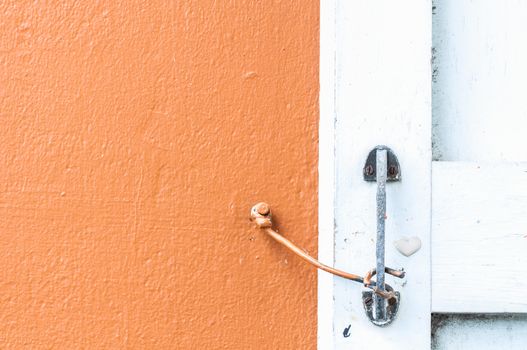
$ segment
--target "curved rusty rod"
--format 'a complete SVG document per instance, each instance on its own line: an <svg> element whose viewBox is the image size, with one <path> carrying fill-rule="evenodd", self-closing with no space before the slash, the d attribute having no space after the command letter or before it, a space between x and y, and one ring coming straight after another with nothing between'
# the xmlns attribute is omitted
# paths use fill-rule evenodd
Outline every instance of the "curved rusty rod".
<svg viewBox="0 0 527 350"><path fill-rule="evenodd" d="M270 208L267 203L260 202L251 208L251 220L260 228L275 240L287 248L305 261L318 268L325 271L341 277L347 279L361 283L370 288L376 291L375 284L371 279L375 273L375 270L371 270L367 275L367 279L355 274L350 273L330 267L320 262L316 259L312 257L303 250L271 228L272 226L272 216ZM401 278L405 275L404 271L395 270L390 268L386 268L386 273ZM380 293L380 295L387 298L393 297L390 292Z"/></svg>
<svg viewBox="0 0 527 350"><path fill-rule="evenodd" d="M364 286L370 288L378 295L386 299L392 304L395 300L395 294L393 291L389 291L390 288L388 284L384 284L389 287L384 290L380 290L380 289L376 287L375 282L371 281L371 278L377 273L375 268L367 272L366 276L364 277L363 282ZM385 266L385 273L392 275L399 278L404 278L405 274L404 270L395 270Z"/></svg>

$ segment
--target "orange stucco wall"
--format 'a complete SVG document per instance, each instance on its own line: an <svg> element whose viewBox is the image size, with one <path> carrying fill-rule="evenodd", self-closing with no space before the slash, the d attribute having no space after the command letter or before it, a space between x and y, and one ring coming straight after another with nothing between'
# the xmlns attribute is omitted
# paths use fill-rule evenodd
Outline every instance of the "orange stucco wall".
<svg viewBox="0 0 527 350"><path fill-rule="evenodd" d="M314 349L316 345L316 273L248 223L250 205L262 199L272 204L281 232L316 255L319 1L157 1L78 1L44 2L12 0L0 3L0 311L0 348L113 349L124 348L165 349Z"/></svg>

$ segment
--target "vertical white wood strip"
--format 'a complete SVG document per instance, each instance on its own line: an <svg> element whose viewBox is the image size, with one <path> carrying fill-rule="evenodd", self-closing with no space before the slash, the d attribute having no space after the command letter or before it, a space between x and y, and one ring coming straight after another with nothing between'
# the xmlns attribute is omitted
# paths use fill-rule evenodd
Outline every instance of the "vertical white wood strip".
<svg viewBox="0 0 527 350"><path fill-rule="evenodd" d="M434 130L434 158L438 160L459 161L527 161L525 133L527 129L527 107L525 89L525 83L527 79L527 1L511 0L504 1L488 0L435 0L434 4L433 27L434 63L433 112Z"/></svg>
<svg viewBox="0 0 527 350"><path fill-rule="evenodd" d="M319 196L318 213L319 219L318 256L319 260L330 265L334 264L334 223L335 165L334 161L335 147L334 142L335 104L335 0L329 0L320 2L320 98L319 151ZM318 277L318 350L333 350L333 275L319 270Z"/></svg>
<svg viewBox="0 0 527 350"><path fill-rule="evenodd" d="M338 0L336 15L337 40L336 73L336 137L335 264L337 268L361 274L375 266L375 234L376 230L375 203L376 184L364 182L361 171L368 153L377 144L384 144L392 148L399 158L402 169L402 182L387 184L386 265L393 268L404 267L408 276L405 282L388 276L386 282L401 292L402 299L398 318L384 329L372 325L365 315L361 301L361 285L334 277L334 349L426 349L430 347L430 243L431 111L431 2L419 0L396 2L384 0L374 2ZM418 236L422 242L422 249L408 259L396 251L393 242L404 236Z"/></svg>

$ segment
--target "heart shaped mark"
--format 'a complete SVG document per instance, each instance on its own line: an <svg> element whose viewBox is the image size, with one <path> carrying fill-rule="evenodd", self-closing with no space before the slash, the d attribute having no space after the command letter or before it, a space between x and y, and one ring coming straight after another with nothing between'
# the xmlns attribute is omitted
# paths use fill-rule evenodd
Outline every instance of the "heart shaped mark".
<svg viewBox="0 0 527 350"><path fill-rule="evenodd" d="M419 238L414 236L415 237L404 237L394 242L394 244L397 250L403 255L407 257L410 256L416 252L421 248L421 241Z"/></svg>

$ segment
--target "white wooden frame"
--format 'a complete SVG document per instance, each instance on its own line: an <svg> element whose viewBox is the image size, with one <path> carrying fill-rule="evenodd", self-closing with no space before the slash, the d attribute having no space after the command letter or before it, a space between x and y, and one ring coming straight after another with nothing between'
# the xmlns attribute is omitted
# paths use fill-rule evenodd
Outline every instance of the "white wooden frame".
<svg viewBox="0 0 527 350"><path fill-rule="evenodd" d="M434 159L441 160L432 163L432 312L448 313L527 313L527 303L523 293L527 288L527 204L527 157L526 153L527 109L524 84L527 78L527 42L524 37L527 30L527 2L490 0L481 1L459 0L439 0L434 2L433 29L434 59L433 118ZM527 334L524 326L515 334Z"/></svg>
<svg viewBox="0 0 527 350"><path fill-rule="evenodd" d="M388 185L387 266L407 268L408 276L405 282L388 281L403 294L399 318L387 328L381 329L367 323L360 302L360 286L324 273L319 273L318 349L337 349L380 347L392 349L425 349L430 347L430 313L527 313L523 292L527 287L527 162L522 158L525 148L511 140L505 139L509 156L499 153L480 132L489 129L489 124L478 126L484 151L475 148L473 140L465 140L464 148L472 147L469 153L473 159L467 162L431 162L431 91L432 1L411 0L396 3L386 0L367 2L352 0L321 1L319 197L319 259L350 272L363 273L373 265L374 219L374 187L361 181L362 165L369 150L378 144L386 144L394 149L402 165L402 183ZM526 125L524 105L517 95L526 72L524 65L515 61L515 74L505 72L501 84L510 90L501 91L494 104L508 107L509 118L522 132ZM422 249L414 257L402 258L389 244L402 235L419 236L423 242ZM520 35L516 28L524 28L521 9L527 10L525 4L517 3L521 7L504 9L494 25L500 27L503 22L510 32ZM504 328L513 330L514 345L524 343L526 321L522 318ZM469 10L473 23L480 23L480 18L494 17L494 12L482 6L478 11ZM487 332L481 322L472 337L478 342ZM469 107L476 111L486 110L479 97ZM483 39L493 41L497 35L506 35L489 31ZM515 48L516 36L500 46ZM342 329L350 323L349 338L342 337ZM511 25L504 14L517 11ZM479 87L485 96L495 84ZM466 23L458 14L454 18L463 29ZM469 125L480 116L479 112L467 118ZM445 69L458 75L447 60ZM527 44L518 54L527 56ZM460 343L449 335L450 344ZM501 67L489 65L495 72ZM492 162L482 162L489 155ZM463 6L472 6L473 2L465 2Z"/></svg>
<svg viewBox="0 0 527 350"><path fill-rule="evenodd" d="M319 294L318 349L340 349L374 347L397 349L424 349L430 346L430 210L430 175L431 152L430 147L430 89L431 1L413 0L398 4L387 0L375 2L332 0L321 2L320 110L319 211L319 260L332 263L338 268L364 274L374 263L375 199L373 184L362 181L362 166L369 150L380 143L393 146L401 161L403 180L400 184L388 187L388 213L397 205L406 210L397 213L387 221L387 265L394 267L404 266L411 277L401 282L390 280L390 284L403 293L399 318L389 327L379 328L369 323L363 311L360 296L361 286L323 273L319 274ZM424 243L421 251L411 258L396 257L390 244L397 235L418 235ZM341 46L342 34L351 36L350 46ZM343 337L344 326L350 323L350 337ZM353 57L352 62L342 62L343 58ZM343 84L347 84L345 99L343 94ZM346 199L352 195L356 200L351 202ZM335 230L335 224L343 226ZM409 115L414 120L408 123Z"/></svg>

